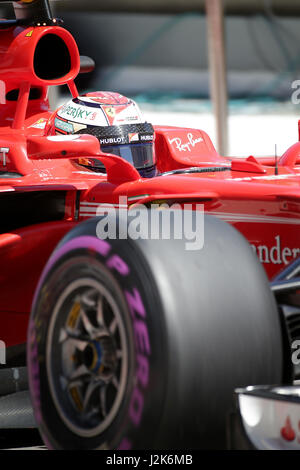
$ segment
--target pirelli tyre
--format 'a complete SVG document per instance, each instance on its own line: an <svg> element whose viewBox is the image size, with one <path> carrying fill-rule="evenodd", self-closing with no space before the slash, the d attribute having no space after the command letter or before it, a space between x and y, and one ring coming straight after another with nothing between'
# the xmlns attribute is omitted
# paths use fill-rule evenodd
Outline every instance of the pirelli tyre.
<svg viewBox="0 0 300 470"><path fill-rule="evenodd" d="M283 371L281 330L276 305L263 270L250 246L234 228L214 218L205 215L204 246L199 250L187 250L186 241L177 239L171 229L171 240L131 239L99 239L97 235L99 217L80 224L63 239L50 258L37 289L28 331L28 364L30 388L35 418L47 447L58 449L156 449L226 448L226 418L231 409L234 389L248 385L281 383Z"/></svg>

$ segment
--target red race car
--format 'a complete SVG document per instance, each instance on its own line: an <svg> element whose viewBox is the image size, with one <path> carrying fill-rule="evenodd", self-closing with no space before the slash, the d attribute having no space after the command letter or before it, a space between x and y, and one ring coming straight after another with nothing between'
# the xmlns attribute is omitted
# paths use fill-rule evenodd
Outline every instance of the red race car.
<svg viewBox="0 0 300 470"><path fill-rule="evenodd" d="M229 159L218 154L207 134L202 130L152 125L144 120L135 101L115 93L97 92L79 96L74 81L78 73L92 69L92 60L80 57L73 37L53 17L47 0L26 0L13 3L17 19L0 21L0 195L1 201L0 268L1 368L0 427L27 427L27 376L35 421L46 444L55 449L87 449L224 448L226 444L226 417L232 408L234 388L249 385L290 383L298 373L291 360L291 346L299 335L300 209L300 142L296 143L279 158ZM50 110L47 97L48 86L68 84L71 100L54 112ZM8 411L18 409L18 420Z"/></svg>

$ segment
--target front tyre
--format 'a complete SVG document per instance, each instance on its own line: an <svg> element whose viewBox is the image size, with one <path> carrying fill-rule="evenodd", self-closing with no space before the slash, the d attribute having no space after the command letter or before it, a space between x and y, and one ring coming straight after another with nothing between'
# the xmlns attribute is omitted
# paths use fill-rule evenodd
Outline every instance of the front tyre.
<svg viewBox="0 0 300 470"><path fill-rule="evenodd" d="M58 449L85 449L224 448L226 444L226 417L231 408L234 388L252 384L280 383L282 378L282 342L277 309L264 272L248 244L238 232L223 222L207 216L205 220L205 245L201 251L185 251L184 240L99 240L96 235L98 219L92 219L78 226L67 235L54 252L45 269L36 293L28 333L28 363L30 388L36 419L47 446Z"/></svg>

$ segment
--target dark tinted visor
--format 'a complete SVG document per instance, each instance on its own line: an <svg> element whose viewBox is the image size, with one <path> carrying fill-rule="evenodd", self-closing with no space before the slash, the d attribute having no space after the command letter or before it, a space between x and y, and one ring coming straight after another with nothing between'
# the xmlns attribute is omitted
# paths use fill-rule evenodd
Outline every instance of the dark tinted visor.
<svg viewBox="0 0 300 470"><path fill-rule="evenodd" d="M101 150L105 153L110 153L121 157L133 165L137 169L141 169L150 167L155 164L153 153L153 146L152 142L139 144L141 143L126 145L118 145L107 146L101 145Z"/></svg>

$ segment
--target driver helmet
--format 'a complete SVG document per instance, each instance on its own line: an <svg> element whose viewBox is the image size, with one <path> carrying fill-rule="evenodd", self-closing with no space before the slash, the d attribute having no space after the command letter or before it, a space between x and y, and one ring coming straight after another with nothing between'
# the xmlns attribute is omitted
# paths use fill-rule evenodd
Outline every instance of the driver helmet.
<svg viewBox="0 0 300 470"><path fill-rule="evenodd" d="M122 157L134 166L142 177L151 177L156 175L156 163L154 149L154 130L151 124L143 120L139 107L134 101L118 93L106 92L93 92L73 99L57 110L54 120L54 134L90 134L98 138L102 152L109 153ZM98 160L79 159L79 163L90 166L99 171L105 171L104 165Z"/></svg>

